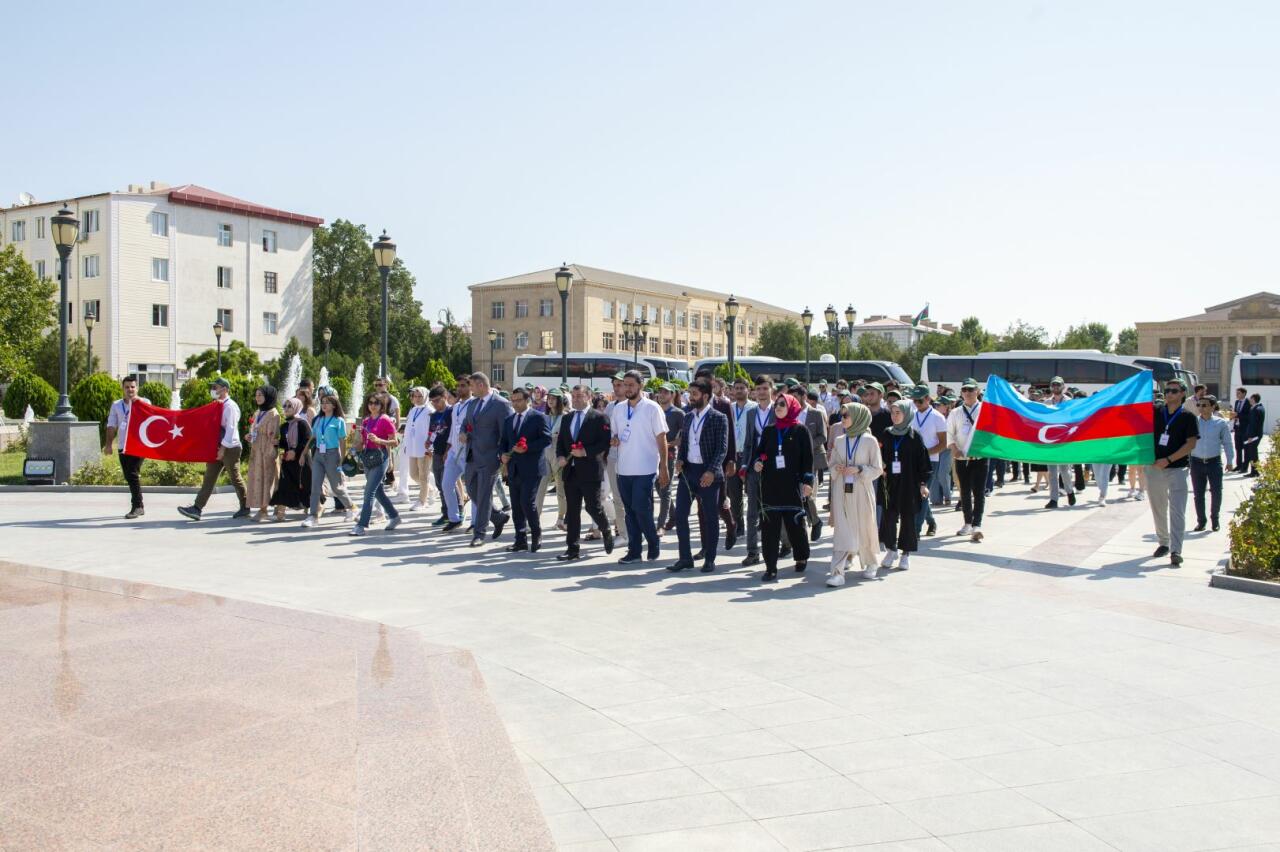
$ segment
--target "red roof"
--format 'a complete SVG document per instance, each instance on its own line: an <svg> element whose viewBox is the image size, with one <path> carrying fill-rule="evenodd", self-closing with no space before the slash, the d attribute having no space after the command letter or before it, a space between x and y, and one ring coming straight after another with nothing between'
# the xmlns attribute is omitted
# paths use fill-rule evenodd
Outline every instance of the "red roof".
<svg viewBox="0 0 1280 852"><path fill-rule="evenodd" d="M236 213L245 214L314 228L323 224L324 219L267 207L230 196L193 184L189 184L165 190L170 202Z"/></svg>

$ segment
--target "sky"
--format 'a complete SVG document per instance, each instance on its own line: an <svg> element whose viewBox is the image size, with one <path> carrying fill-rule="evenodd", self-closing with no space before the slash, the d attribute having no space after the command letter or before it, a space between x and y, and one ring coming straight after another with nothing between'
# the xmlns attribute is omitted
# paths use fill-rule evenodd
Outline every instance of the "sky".
<svg viewBox="0 0 1280 852"><path fill-rule="evenodd" d="M37 3L11 4L0 15L10 38L0 106L8 120L0 141L0 203L11 205L24 190L43 200L115 189L150 180L201 185L271 206L388 229L416 280L426 315L471 316L467 285L571 262L724 291L798 309L852 304L861 315L914 313L929 302L933 320L957 322L972 314L997 331L1020 318L1055 333L1083 321L1104 321L1115 331L1136 321L1171 319L1259 290L1280 291L1280 4L1272 2L998 2L753 2L668 2L246 3L69 3L59 18Z"/></svg>

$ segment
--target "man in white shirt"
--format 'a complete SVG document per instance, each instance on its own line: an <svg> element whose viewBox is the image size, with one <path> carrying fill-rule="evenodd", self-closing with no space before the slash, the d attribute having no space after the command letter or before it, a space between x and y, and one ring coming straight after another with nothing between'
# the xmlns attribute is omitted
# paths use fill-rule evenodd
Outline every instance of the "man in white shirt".
<svg viewBox="0 0 1280 852"><path fill-rule="evenodd" d="M606 477L601 486L602 490L600 500L605 516L611 520L615 528L615 544L628 544L624 510L624 503L617 476L618 448L612 444L606 460ZM615 409L624 403L624 395L623 388L624 374L620 372L614 375L612 382L612 399L605 407L604 414L611 419Z"/></svg>
<svg viewBox="0 0 1280 852"><path fill-rule="evenodd" d="M960 491L960 500L964 523L957 535L970 536L975 543L982 540L981 524L985 505L985 489L989 460L985 458L969 459L967 455L982 404L978 398L978 386L975 379L970 378L965 380L961 388L961 403L951 410L947 418L947 441L954 460Z"/></svg>
<svg viewBox="0 0 1280 852"><path fill-rule="evenodd" d="M755 538L744 517L744 498L746 491L745 477L740 473L750 467L743 457L747 437L748 425L756 410L758 404L750 399L748 381L740 376L732 384L730 411L732 415L730 425L734 432L737 456L736 460L737 473L725 479L730 505L730 511L734 524L734 531L747 531L748 551L752 551L751 545L755 543Z"/></svg>
<svg viewBox="0 0 1280 852"><path fill-rule="evenodd" d="M930 492L934 490L935 482L952 475L950 469L942 470L941 457L947 448L946 421L940 413L933 407L930 392L926 386L917 386L911 390L910 395L916 409L912 416L911 425L920 436L929 454L933 470L930 483ZM922 501L916 520L918 533L927 520L928 525L924 535L931 536L935 534L937 526L932 510L931 501L927 499Z"/></svg>
<svg viewBox="0 0 1280 852"><path fill-rule="evenodd" d="M232 516L237 519L248 517L250 513L247 503L246 489L239 467L242 449L239 433L241 413L238 405L229 394L229 382L220 376L211 382L211 396L222 405L221 420L221 433L216 461L207 464L200 490L193 505L178 508L179 513L193 520L201 520L202 512L212 493L218 478L223 470L227 472L239 501L239 510Z"/></svg>
<svg viewBox="0 0 1280 852"><path fill-rule="evenodd" d="M653 498L655 477L661 487L667 485L667 425L665 413L657 403L643 397L643 377L637 370L631 370L624 374L620 387L622 398L615 401L611 415L611 447L616 450L615 471L624 512L628 549L619 564L632 564L641 560L641 544L647 543L649 561L659 557L659 541L654 517Z"/></svg>
<svg viewBox="0 0 1280 852"><path fill-rule="evenodd" d="M1055 509L1059 507L1058 500L1060 488L1064 482L1068 501L1071 506L1076 505L1075 484L1071 465L1048 465L1048 471L1050 498L1046 505L1047 509ZM1065 390L1065 382L1061 377L1056 376L1051 379L1049 395L1043 398L1043 403L1057 407L1067 403L1073 398Z"/></svg>
<svg viewBox="0 0 1280 852"><path fill-rule="evenodd" d="M125 519L135 519L145 514L140 481L140 469L144 459L125 452L125 441L128 431L128 421L132 403L139 400L149 405L151 401L137 396L137 375L129 374L121 380L123 397L112 404L106 423L106 438L102 451L104 455L110 454L116 435L120 436L119 462L131 494L131 508Z"/></svg>

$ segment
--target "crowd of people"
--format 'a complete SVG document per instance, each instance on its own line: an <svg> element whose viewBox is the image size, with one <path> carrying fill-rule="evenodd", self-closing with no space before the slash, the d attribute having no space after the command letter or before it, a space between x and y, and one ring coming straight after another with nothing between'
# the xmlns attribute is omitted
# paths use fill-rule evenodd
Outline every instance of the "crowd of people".
<svg viewBox="0 0 1280 852"><path fill-rule="evenodd" d="M412 387L406 413L381 376L355 413L347 414L334 390L305 380L282 404L268 384L258 388L247 434L240 434L241 413L225 379L214 379L211 393L222 407L220 443L193 504L177 511L199 521L224 470L240 503L234 517L281 522L297 511L307 529L338 512L354 537L368 534L376 516L393 530L407 513L427 512L433 494L440 510L432 525L444 536L464 529L472 548L500 538L511 524L510 552L539 552L543 543L542 513L549 494L555 494L556 528L565 533L560 562L581 559L583 542L598 541L624 565L660 559L662 537L674 531L678 546L670 571L716 572L720 556L745 539L743 566L763 565L762 583L777 582L780 562L790 558L794 575L806 572L813 546L830 527L832 551L825 584L838 588L855 567L871 579L882 569L906 570L923 537L936 536L942 512L955 508L963 517L956 535L981 543L987 496L1020 478L1033 492L1048 489L1047 510L1059 509L1062 494L1071 507L1092 478L1099 506L1106 506L1109 482L1128 487L1128 498L1150 502L1159 546L1154 555L1180 565L1188 491L1193 492L1197 531L1219 530L1224 471L1255 477L1267 417L1258 396L1239 389L1230 421L1202 385L1191 394L1178 378L1165 383L1153 415L1154 465L1039 465L967 455L983 402L978 381L965 380L956 397L950 389L865 382L805 385L793 378L777 384L767 375L727 382L707 372L682 389L668 383L646 390L643 374L633 370L614 376L611 394L586 386L498 390L482 372L457 377L456 387ZM120 463L131 492L130 519L145 513L138 473L142 460L123 451L123 437L137 389L136 376L126 376L106 424L107 446L121 437ZM1055 377L1047 389L1027 389L1031 398L1060 407L1079 394ZM355 464L364 471L363 493L358 510L346 484ZM696 553L690 520L697 511ZM247 480L240 472L247 444ZM583 509L591 525L583 535Z"/></svg>

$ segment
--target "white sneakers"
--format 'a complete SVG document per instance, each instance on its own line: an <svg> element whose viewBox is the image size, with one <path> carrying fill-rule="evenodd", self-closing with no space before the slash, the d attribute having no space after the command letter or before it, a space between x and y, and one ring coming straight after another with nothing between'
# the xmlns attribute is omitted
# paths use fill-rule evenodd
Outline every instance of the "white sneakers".
<svg viewBox="0 0 1280 852"><path fill-rule="evenodd" d="M399 526L401 522L401 519L398 515L397 517L390 519L387 523L384 528L385 531L389 531L393 530Z"/></svg>
<svg viewBox="0 0 1280 852"><path fill-rule="evenodd" d="M893 567L898 555L898 551L894 550L887 550L881 563L881 567L888 569Z"/></svg>
<svg viewBox="0 0 1280 852"><path fill-rule="evenodd" d="M846 581L843 574L833 574L826 580L826 586L834 588L844 586Z"/></svg>
<svg viewBox="0 0 1280 852"><path fill-rule="evenodd" d="M356 512L352 509L348 509L343 512L343 520L346 522L353 522L356 518Z"/></svg>
<svg viewBox="0 0 1280 852"><path fill-rule="evenodd" d="M973 533L974 529L971 525L965 524L957 533L958 536L967 536Z"/></svg>
<svg viewBox="0 0 1280 852"><path fill-rule="evenodd" d="M349 532L349 536L363 536L367 534L365 528L359 525L355 525Z"/></svg>
<svg viewBox="0 0 1280 852"><path fill-rule="evenodd" d="M865 579L876 579L878 575L878 566L874 563L864 568L863 575Z"/></svg>
<svg viewBox="0 0 1280 852"><path fill-rule="evenodd" d="M311 528L315 526L315 518L309 515L302 521L301 526L304 528Z"/></svg>
<svg viewBox="0 0 1280 852"><path fill-rule="evenodd" d="M903 553L899 562L897 566L898 570L905 570L909 569L909 554Z"/></svg>

